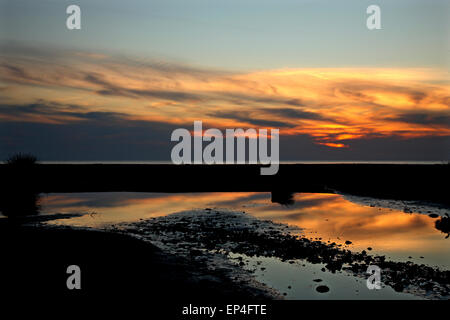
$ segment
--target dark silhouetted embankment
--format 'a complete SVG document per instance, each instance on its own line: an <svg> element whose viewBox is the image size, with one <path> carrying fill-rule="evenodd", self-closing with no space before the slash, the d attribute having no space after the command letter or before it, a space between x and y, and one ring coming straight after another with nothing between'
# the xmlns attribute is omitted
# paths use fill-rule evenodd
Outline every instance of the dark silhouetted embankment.
<svg viewBox="0 0 450 320"><path fill-rule="evenodd" d="M38 192L50 193L55 192L113 192L118 191L141 192L229 192L246 191L276 192L277 197L283 197L282 193L291 192L324 192L337 191L366 196L395 199L432 201L445 204L450 204L449 196L450 165L446 164L425 165L385 164L281 164L278 173L272 176L260 175L260 165L174 165L96 164L39 164L25 174L19 174L6 165L0 165L1 189L7 190L11 185L29 187Z"/></svg>

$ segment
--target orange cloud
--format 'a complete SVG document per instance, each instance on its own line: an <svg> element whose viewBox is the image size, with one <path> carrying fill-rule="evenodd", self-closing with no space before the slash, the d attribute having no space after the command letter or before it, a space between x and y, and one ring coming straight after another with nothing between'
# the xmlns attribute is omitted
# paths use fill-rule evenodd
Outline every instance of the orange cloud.
<svg viewBox="0 0 450 320"><path fill-rule="evenodd" d="M3 82L7 87L1 102L12 106L46 100L61 106L77 105L85 108L85 112L110 112L126 114L130 120L158 121L176 124L203 120L209 127L228 128L238 127L247 128L280 128L280 135L292 135L305 134L311 136L318 144L339 148L348 146L347 141L364 138L397 136L407 138L450 135L450 103L448 77L444 71L424 68L409 69L387 68L328 68L272 70L236 73L151 62L142 63L137 60L115 57L94 53L67 53L58 59L50 61L41 57L0 57L0 71L3 76ZM71 117L71 108L65 108L63 113L53 114L47 113L20 115L21 121L50 122L67 122L83 120L75 116ZM17 120L12 111L0 116L1 121Z"/></svg>

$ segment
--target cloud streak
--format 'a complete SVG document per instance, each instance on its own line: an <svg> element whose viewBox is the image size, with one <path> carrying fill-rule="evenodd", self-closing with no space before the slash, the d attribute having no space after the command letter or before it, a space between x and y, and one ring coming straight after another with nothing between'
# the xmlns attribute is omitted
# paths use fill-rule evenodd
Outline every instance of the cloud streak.
<svg viewBox="0 0 450 320"><path fill-rule="evenodd" d="M450 105L449 88L445 72L431 69L367 69L345 68L266 70L255 72L235 72L197 68L180 64L149 60L144 61L100 53L79 52L60 50L34 50L3 43L0 59L0 71L2 75L2 97L0 101L0 121L18 121L62 124L94 119L105 122L117 119L166 123L174 126L202 120L212 127L273 127L282 129L280 133L285 136L306 135L318 144L330 147L348 147L351 141L365 139L395 137L404 139L450 136Z"/></svg>

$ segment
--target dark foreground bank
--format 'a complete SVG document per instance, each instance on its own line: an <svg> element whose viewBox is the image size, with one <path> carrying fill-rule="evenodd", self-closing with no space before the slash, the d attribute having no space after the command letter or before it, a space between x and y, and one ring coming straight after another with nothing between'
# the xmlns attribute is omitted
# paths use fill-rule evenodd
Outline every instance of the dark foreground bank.
<svg viewBox="0 0 450 320"><path fill-rule="evenodd" d="M102 298L119 298L123 301L147 299L153 303L185 300L188 296L190 301L220 301L230 299L243 299L260 300L269 297L262 291L232 282L218 271L213 273L204 271L201 265L184 259L166 254L153 245L126 235L106 232L65 228L55 228L13 225L3 219L0 223L0 239L2 246L2 261L0 265L0 275L3 292L7 292L11 299L39 299L45 296L45 299L69 298L79 296L87 300ZM81 290L68 290L66 283L68 277L67 268L71 265L78 265L82 273Z"/></svg>

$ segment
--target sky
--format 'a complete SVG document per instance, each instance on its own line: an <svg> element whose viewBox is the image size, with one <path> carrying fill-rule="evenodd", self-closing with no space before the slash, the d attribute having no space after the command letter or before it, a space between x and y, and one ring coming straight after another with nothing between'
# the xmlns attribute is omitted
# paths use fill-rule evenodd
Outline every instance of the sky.
<svg viewBox="0 0 450 320"><path fill-rule="evenodd" d="M280 128L280 155L282 160L446 160L450 157L449 32L450 3L443 0L374 1L352 0L333 1L311 0L251 0L71 1L46 1L0 0L0 159L16 152L31 152L43 160L104 160L138 161L143 160L169 160L171 147L170 134L176 128L192 129L194 120L202 120L205 128ZM71 3L81 7L81 30L68 30L66 9ZM376 3L381 9L381 30L368 30L366 7Z"/></svg>

